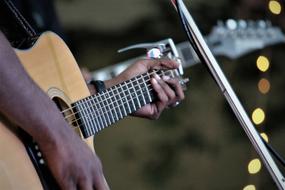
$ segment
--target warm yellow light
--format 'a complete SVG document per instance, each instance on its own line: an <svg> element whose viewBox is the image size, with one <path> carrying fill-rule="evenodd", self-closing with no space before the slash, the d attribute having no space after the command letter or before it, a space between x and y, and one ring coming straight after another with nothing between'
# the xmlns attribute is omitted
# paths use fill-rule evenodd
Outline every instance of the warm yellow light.
<svg viewBox="0 0 285 190"><path fill-rule="evenodd" d="M275 0L271 0L269 3L269 9L272 13L277 15L281 13L282 8L279 2Z"/></svg>
<svg viewBox="0 0 285 190"><path fill-rule="evenodd" d="M253 159L248 165L248 171L250 174L254 174L258 173L261 169L261 163L259 159Z"/></svg>
<svg viewBox="0 0 285 190"><path fill-rule="evenodd" d="M256 190L255 186L253 185L247 185L247 186L242 189L244 190Z"/></svg>
<svg viewBox="0 0 285 190"><path fill-rule="evenodd" d="M258 88L261 93L264 94L268 93L270 89L271 86L269 81L267 79L263 78L259 81L258 86Z"/></svg>
<svg viewBox="0 0 285 190"><path fill-rule="evenodd" d="M267 57L263 56L259 56L257 60L257 66L260 71L265 72L269 69L270 63Z"/></svg>
<svg viewBox="0 0 285 190"><path fill-rule="evenodd" d="M261 124L265 119L265 115L264 111L260 108L257 108L257 110L256 108L252 114L252 118L253 122L257 125Z"/></svg>
<svg viewBox="0 0 285 190"><path fill-rule="evenodd" d="M260 134L263 139L268 143L269 141L269 139L266 133L262 133Z"/></svg>

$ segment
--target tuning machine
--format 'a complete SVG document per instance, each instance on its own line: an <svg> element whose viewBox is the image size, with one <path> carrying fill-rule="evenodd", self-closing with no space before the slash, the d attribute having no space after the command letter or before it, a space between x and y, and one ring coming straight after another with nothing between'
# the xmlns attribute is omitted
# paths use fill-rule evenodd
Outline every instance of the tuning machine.
<svg viewBox="0 0 285 190"><path fill-rule="evenodd" d="M167 58L177 61L177 62L179 65L179 66L178 70L180 75L182 75L184 74L181 60L179 57L178 51L175 45L175 44L171 38L169 38L158 42L150 43L143 43L132 45L122 49L118 50L119 54L120 53L135 49L146 49L147 58L152 59L157 59L166 57Z"/></svg>

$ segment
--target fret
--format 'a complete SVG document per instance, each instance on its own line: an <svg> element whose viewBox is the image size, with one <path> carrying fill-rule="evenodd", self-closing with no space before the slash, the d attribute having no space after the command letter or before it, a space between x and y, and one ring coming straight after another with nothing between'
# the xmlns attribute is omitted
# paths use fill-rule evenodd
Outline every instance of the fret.
<svg viewBox="0 0 285 190"><path fill-rule="evenodd" d="M112 123L115 123L118 119L117 120L117 115L114 109L114 105L111 99L110 98L109 91L107 91L103 93L104 101L106 102L105 105L108 109L107 112L110 113Z"/></svg>
<svg viewBox="0 0 285 190"><path fill-rule="evenodd" d="M103 102L103 100L101 96L101 94L97 95L99 96L95 96L98 98L98 101L102 111L102 115L104 115L106 120L107 125L106 126L112 125L111 124L111 120L106 108Z"/></svg>
<svg viewBox="0 0 285 190"><path fill-rule="evenodd" d="M90 112L93 116L94 119L96 123L95 130L96 128L96 133L102 130L103 128L103 126L101 122L100 121L100 117L98 117L98 115L97 110L96 110L94 101L92 96L91 95L88 99L88 100L90 107Z"/></svg>
<svg viewBox="0 0 285 190"><path fill-rule="evenodd" d="M134 101L130 90L129 87L128 87L126 82L125 81L123 86L122 84L123 90L124 92L126 96L125 96L127 100L128 104L129 102L130 109L130 113L134 113L132 112L136 111L136 109ZM125 93L128 92L128 94ZM130 97L130 101L129 99Z"/></svg>
<svg viewBox="0 0 285 190"><path fill-rule="evenodd" d="M86 118L86 114L84 110L84 108L81 102L80 100L77 105L78 105L79 108L79 112L81 116L81 119L84 125L84 129L82 126L81 129L84 136L85 137L91 136L90 135L91 133L89 128L88 126L90 125L88 119Z"/></svg>
<svg viewBox="0 0 285 190"><path fill-rule="evenodd" d="M129 84L128 82L127 86L130 96L131 100L133 103L134 108L133 112L137 110L139 107L139 105L137 95L134 88L133 87L133 81L129 81Z"/></svg>
<svg viewBox="0 0 285 190"><path fill-rule="evenodd" d="M120 106L119 105L121 116L122 114L122 118L128 115L128 114L125 108L125 103L123 102L123 98L124 97L120 96L120 94L118 86L115 86L114 89L114 91L113 91L115 95L115 97L118 101L118 103Z"/></svg>
<svg viewBox="0 0 285 190"><path fill-rule="evenodd" d="M156 97L155 96L154 92L151 92L150 89L152 89L152 85L151 87L146 88L148 89L148 94L150 95L152 102L154 101ZM146 78L145 81L152 79L151 78L150 74L147 72L145 77L143 78ZM149 84L151 84L150 81Z"/></svg>
<svg viewBox="0 0 285 190"><path fill-rule="evenodd" d="M92 108L92 104L90 104L90 97L88 97L88 98L84 100L85 110L86 111L89 118L89 122L92 124L90 126L91 134L95 134L98 130L97 128L98 126L97 121L93 112L91 109Z"/></svg>
<svg viewBox="0 0 285 190"><path fill-rule="evenodd" d="M83 116L85 120L87 123L86 127L89 135L92 133L90 126L92 125L91 121L89 117L91 116L88 115L88 111L86 110L86 106L84 102L84 100L81 101L82 110L84 114Z"/></svg>
<svg viewBox="0 0 285 190"><path fill-rule="evenodd" d="M124 108L126 109L127 113L128 114L132 113L129 102L126 95L122 85L120 84L119 83L119 87L117 90L119 91L120 88L121 92L120 95L122 98L122 102L124 102ZM125 106L126 103L127 106Z"/></svg>
<svg viewBox="0 0 285 190"><path fill-rule="evenodd" d="M111 97L111 101L113 102L118 118L118 120L123 118L123 115L121 111L120 106L121 106L119 102L120 98L115 99L117 98L115 97L116 95L114 92L114 88L116 87L112 87L111 89L110 87L109 93Z"/></svg>
<svg viewBox="0 0 285 190"><path fill-rule="evenodd" d="M143 81L142 75L138 78L138 82L140 89L140 91L143 97L142 96L143 105L145 105L149 103L150 103L150 101L148 97L146 86L144 79Z"/></svg>
<svg viewBox="0 0 285 190"><path fill-rule="evenodd" d="M145 77L144 79L143 75L141 75L142 85L143 83L146 93L147 91L147 96L148 100L147 103L151 103L152 101L151 94L150 96L149 90L147 85L148 85L146 82Z"/></svg>
<svg viewBox="0 0 285 190"><path fill-rule="evenodd" d="M107 125L108 126L107 120L104 113L103 112L103 111L97 96L94 95L93 98L94 105L96 110L96 113L99 119L99 121L100 119L103 127L104 129Z"/></svg>
<svg viewBox="0 0 285 190"><path fill-rule="evenodd" d="M105 125L103 121L102 117L99 113L98 111L99 109L97 107L97 103L95 102L95 98L93 95L90 99L92 104L93 104L92 108L94 112L96 115L98 123L99 131L103 129L104 129L107 124Z"/></svg>
<svg viewBox="0 0 285 190"><path fill-rule="evenodd" d="M87 126L90 132L89 134L91 135L95 133L95 130L93 126L96 126L94 119L94 116L89 108L88 101L89 100L86 99L82 100L82 102L85 114L85 119L86 117L89 123L89 125Z"/></svg>
<svg viewBox="0 0 285 190"><path fill-rule="evenodd" d="M136 77L133 82L133 86L135 93L136 97L138 101L139 108L140 108L145 105L145 100L144 95L141 88L140 84L138 80L138 77Z"/></svg>
<svg viewBox="0 0 285 190"><path fill-rule="evenodd" d="M137 78L134 78L132 82L131 83L134 93L135 94L138 106L137 108L141 108L142 107L141 104L140 99L138 94L139 86L137 85L138 83L137 82Z"/></svg>
<svg viewBox="0 0 285 190"><path fill-rule="evenodd" d="M109 100L109 95L107 91L105 92L103 92L103 100L104 104L107 109L107 114L108 112L111 120L111 124L115 123L117 120L117 116L115 110L113 108L114 106L111 100L110 98Z"/></svg>

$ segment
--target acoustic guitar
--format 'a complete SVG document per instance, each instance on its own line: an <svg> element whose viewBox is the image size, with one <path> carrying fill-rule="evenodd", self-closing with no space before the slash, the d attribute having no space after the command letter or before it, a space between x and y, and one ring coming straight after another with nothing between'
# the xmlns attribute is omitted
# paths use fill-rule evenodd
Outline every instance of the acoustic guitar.
<svg viewBox="0 0 285 190"><path fill-rule="evenodd" d="M135 77L102 92L91 96L77 64L72 54L61 38L52 32L48 32L41 35L32 48L27 50L16 50L16 53L25 69L31 77L40 87L56 104L69 124L86 142L92 150L94 149L93 142L93 135L144 106L156 100L156 96L150 82L150 77L155 73L161 76L166 75L172 78L178 78L182 80L179 74L178 70L154 70ZM0 190L28 190L51 189L53 190L58 188L47 166L36 142L30 137L18 128L12 125L2 116L0 123Z"/></svg>
<svg viewBox="0 0 285 190"><path fill-rule="evenodd" d="M93 140L93 135L144 106L156 100L156 96L150 83L150 77L155 73L161 76L166 75L183 81L177 70L154 70L133 78L95 95L90 95L89 91L76 62L70 51L62 39L52 32L48 32L41 35L33 47L27 50L15 50L23 66L31 77L48 95L56 104L69 124L84 140L94 151ZM49 189L53 190L58 189L58 187L46 164L37 144L31 137L9 122L5 117L0 115L0 190L34 190ZM259 30L259 36L237 35L232 31L227 35L219 28L217 38L213 38L212 42L219 55L230 50L232 54L236 58L247 52L280 42L284 42L284 37L279 29L266 26L265 28L255 27L250 27L249 31ZM181 54L182 60L190 65L184 65L186 68L199 60L187 59L186 51L182 51L183 49L187 49L191 53L188 45L181 44ZM243 41L251 39L253 43L247 43L246 48L241 44L235 44L236 50L229 48L229 42L236 42L236 38ZM223 38L227 40L219 42ZM262 33L265 37L260 38Z"/></svg>

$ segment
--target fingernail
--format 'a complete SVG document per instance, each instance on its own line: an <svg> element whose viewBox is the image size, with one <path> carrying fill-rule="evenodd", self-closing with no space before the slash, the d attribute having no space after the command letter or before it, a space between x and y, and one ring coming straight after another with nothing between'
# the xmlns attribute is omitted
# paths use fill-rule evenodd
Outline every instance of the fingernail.
<svg viewBox="0 0 285 190"><path fill-rule="evenodd" d="M159 75L155 74L154 77L156 80L161 80L161 77Z"/></svg>
<svg viewBox="0 0 285 190"><path fill-rule="evenodd" d="M152 78L153 83L158 84L157 80L154 78Z"/></svg>
<svg viewBox="0 0 285 190"><path fill-rule="evenodd" d="M171 80L170 79L170 77L168 76L164 76L161 78L165 81Z"/></svg>

